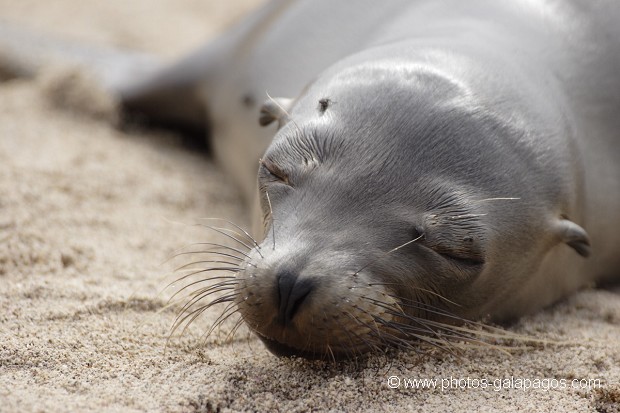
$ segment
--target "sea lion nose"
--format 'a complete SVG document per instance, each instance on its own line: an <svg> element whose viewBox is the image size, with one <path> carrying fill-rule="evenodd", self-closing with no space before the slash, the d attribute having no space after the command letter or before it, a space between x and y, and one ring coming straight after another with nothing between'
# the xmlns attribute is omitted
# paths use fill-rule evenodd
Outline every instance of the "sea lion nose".
<svg viewBox="0 0 620 413"><path fill-rule="evenodd" d="M298 274L290 271L283 271L277 274L279 298L279 305L278 320L281 324L285 325L289 324L298 312L301 305L307 298L314 287L314 283L309 278L299 278Z"/></svg>

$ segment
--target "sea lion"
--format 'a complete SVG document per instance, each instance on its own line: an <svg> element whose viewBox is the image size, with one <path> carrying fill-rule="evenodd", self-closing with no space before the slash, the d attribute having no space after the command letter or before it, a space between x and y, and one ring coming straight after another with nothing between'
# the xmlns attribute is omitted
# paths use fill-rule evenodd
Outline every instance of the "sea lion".
<svg viewBox="0 0 620 413"><path fill-rule="evenodd" d="M309 1L269 3L203 50L142 83L117 88L125 110L152 117L203 125L209 132L214 154L250 200L255 189L256 164L259 160L258 184L265 230L259 243L240 233L249 251L225 252L239 261L229 278L219 276L184 308L188 313L218 303L229 303L220 319L237 312L274 354L321 358L352 357L393 346L409 348L412 337L439 346L449 335L437 331L465 319L509 320L537 310L588 284L620 277L620 93L620 9L611 0L598 2L533 0L507 2L418 0L381 3ZM275 97L258 107L266 92ZM212 300L211 293L231 293Z"/></svg>
<svg viewBox="0 0 620 413"><path fill-rule="evenodd" d="M311 32L335 38L347 31L373 32L309 82L294 98L269 101L262 109L261 123L278 120L280 128L260 161L259 173L262 209L268 225L264 241L250 252L234 280L234 303L247 324L275 354L346 358L426 334L432 336L441 325L460 318L505 321L538 309L593 281L620 275L620 219L615 211L620 210L620 94L620 29L612 23L620 16L620 9L604 2L583 11L577 2L559 4L547 1L497 2L420 1L400 3L387 13L360 6L355 12L374 17L368 28L358 16L347 19L348 10L331 10L320 19L324 25ZM251 71L263 75L276 68L253 62L267 52L286 54L293 31L302 29L308 3L301 3L279 15L253 44ZM316 39L322 54L332 51L327 42ZM352 23L330 29L325 20ZM311 10L323 10L314 1Z"/></svg>

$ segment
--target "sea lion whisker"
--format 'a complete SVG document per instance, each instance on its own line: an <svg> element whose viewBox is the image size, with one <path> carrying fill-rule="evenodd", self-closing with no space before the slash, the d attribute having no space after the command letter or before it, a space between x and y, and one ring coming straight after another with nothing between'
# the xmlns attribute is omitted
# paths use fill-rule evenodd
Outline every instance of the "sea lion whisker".
<svg viewBox="0 0 620 413"><path fill-rule="evenodd" d="M483 331L455 326L451 324L446 324L433 322L428 324L434 325L438 328L443 329L457 335L462 341L466 341L470 343L476 343L482 346L487 347L491 347L501 349L501 346L484 341L483 338L492 338L496 339L505 338L503 339L509 338L499 334L487 333Z"/></svg>
<svg viewBox="0 0 620 413"><path fill-rule="evenodd" d="M440 299L456 306L461 307L461 305L434 291L417 286L407 286L407 288L412 288L416 290L431 294L431 295L435 296ZM403 283L392 283L384 282L386 283L373 282L366 284L370 287L379 285L384 286L397 286L404 287ZM404 298L390 294L390 296L394 298L402 299Z"/></svg>
<svg viewBox="0 0 620 413"><path fill-rule="evenodd" d="M447 352L456 357L459 357L451 348L453 344L443 339L437 339L426 335L410 332L406 332L402 330L393 324L393 322L385 320L379 316L375 316L378 322L383 322L386 327L395 329L402 333L405 337L410 338L414 338L423 342L431 346Z"/></svg>
<svg viewBox="0 0 620 413"><path fill-rule="evenodd" d="M244 240L246 240L252 243L253 243L254 239L253 238L247 239L248 238L244 234L240 233L236 230L224 227L218 227L210 225L205 224L201 224L205 227L208 228L225 232L235 237L236 240L239 241L244 242ZM250 249L254 248L246 244L249 250Z"/></svg>
<svg viewBox="0 0 620 413"><path fill-rule="evenodd" d="M357 275L366 268L371 265L384 258L388 255L403 248L408 245L412 244L420 239L424 236L424 233L423 233L417 237L402 244L384 253L376 259L370 262L358 270L352 275L356 276Z"/></svg>
<svg viewBox="0 0 620 413"><path fill-rule="evenodd" d="M246 260L244 259L246 258L237 256L237 255L225 253L220 251L210 250L205 250L201 251L186 251L178 253L171 257L171 258L175 258L186 255L212 255L228 257L240 261Z"/></svg>
<svg viewBox="0 0 620 413"><path fill-rule="evenodd" d="M331 360L335 365L336 361L336 358L332 350L330 345L328 344L325 345L325 346L331 358Z"/></svg>
<svg viewBox="0 0 620 413"><path fill-rule="evenodd" d="M351 350L347 350L349 354L353 354L356 364L357 364L358 353L360 358L363 354L355 343L352 334L368 348L372 348L373 344L366 338L352 331L340 322L340 320L336 320L340 328L346 335L349 341L351 346ZM349 313L344 313L351 317L356 322L358 321Z"/></svg>
<svg viewBox="0 0 620 413"><path fill-rule="evenodd" d="M481 340L473 338L466 338L462 340L463 344L454 343L464 349L478 348L494 350L502 353L509 356L516 350L524 350L531 349L531 347L525 346L501 345L494 344Z"/></svg>
<svg viewBox="0 0 620 413"><path fill-rule="evenodd" d="M210 295L224 291L234 290L234 285L218 285L213 286L201 288L194 291L184 298L190 298L182 307L180 310L180 314L181 314L190 309L190 308Z"/></svg>
<svg viewBox="0 0 620 413"><path fill-rule="evenodd" d="M218 288L228 286L236 286L239 282L235 280L231 280L229 281L221 281L208 287L201 288L193 291L184 297L185 298L195 297L198 294L202 294L198 291L207 292L202 290ZM198 280L191 283L187 285L180 289L169 298L172 299L187 289L193 287L198 284L212 281L209 279L205 279L203 280Z"/></svg>
<svg viewBox="0 0 620 413"><path fill-rule="evenodd" d="M490 201L509 200L519 200L522 198L518 197L497 197L495 198L487 198L479 200L474 201L477 202L486 202Z"/></svg>
<svg viewBox="0 0 620 413"><path fill-rule="evenodd" d="M341 324L343 331L347 332L349 335L351 334L355 335L358 339L374 352L379 352L382 350L378 343L370 341L370 340L350 330ZM344 313L359 325L363 325L360 319L348 311ZM385 340L381 336L381 332L373 330L376 334L379 339L379 343L384 344ZM363 353L359 350L357 350L358 345L355 350L360 351L360 357Z"/></svg>
<svg viewBox="0 0 620 413"><path fill-rule="evenodd" d="M216 227L204 224L197 223L199 224L194 224L194 226L199 226L205 228L210 229L234 241L240 245L244 246L249 251L253 249L248 244L225 231L232 231L232 230L225 228Z"/></svg>
<svg viewBox="0 0 620 413"><path fill-rule="evenodd" d="M244 319L239 315L239 318L229 333L225 340L226 341L228 342L229 338L228 336L230 336L230 342L233 342L236 334L238 330L244 323ZM239 309L237 308L236 312L239 313Z"/></svg>
<svg viewBox="0 0 620 413"><path fill-rule="evenodd" d="M447 326L441 327L437 330L432 330L436 333L434 335L439 339L445 342L453 344L452 340L462 340L474 342L478 342L479 344L487 346L491 346L491 344L466 334L458 331L454 331ZM403 323L393 322L394 323L400 325L402 329L406 331L410 330L423 332L424 330L414 327L408 324ZM423 324L426 320L422 319L420 320Z"/></svg>
<svg viewBox="0 0 620 413"><path fill-rule="evenodd" d="M240 326L244 324L244 319L240 316L238 308L237 308L227 316L227 319L235 315L235 313L238 317L237 321L235 322L233 326L224 339L223 343L228 344L233 344L235 341L235 336ZM206 341L205 339L205 343L206 345Z"/></svg>
<svg viewBox="0 0 620 413"><path fill-rule="evenodd" d="M269 100L275 104L286 116L287 120L291 121L297 130L298 133L303 136L303 132L302 130L292 117L286 108L282 106L278 100L273 98L266 90L265 93Z"/></svg>
<svg viewBox="0 0 620 413"><path fill-rule="evenodd" d="M408 303L400 302L404 307L414 309L429 314L433 314L452 319L457 321L461 323L467 323L471 321L464 318L456 315L450 312L442 310L440 308L427 303L418 303L412 302ZM420 318L425 320L427 318Z"/></svg>
<svg viewBox="0 0 620 413"><path fill-rule="evenodd" d="M220 270L224 272L235 273L241 272L245 268L235 267L216 266L214 267L207 267L189 268L181 269L174 272L184 275L175 280L175 282L203 272L217 271Z"/></svg>
<svg viewBox="0 0 620 413"><path fill-rule="evenodd" d="M368 297L362 297L371 302L375 305L386 310L389 314L406 319L417 324L422 326L422 329L432 334L437 335L438 333L427 326L423 322L424 320L406 313L402 309L399 311L395 311L393 307L390 305L381 301Z"/></svg>
<svg viewBox="0 0 620 413"><path fill-rule="evenodd" d="M449 334L445 334L445 336L451 338L449 342L452 347L462 349L466 349L474 347L481 348L496 350L509 355L508 350L514 350L520 347L508 346L502 346L490 343L483 340L475 337L475 332L471 332L470 335L458 335L454 336ZM444 327L449 331L450 324ZM462 342L468 346L464 347L461 343Z"/></svg>
<svg viewBox="0 0 620 413"><path fill-rule="evenodd" d="M219 292L219 289L233 289L237 288L239 284L237 280L224 280L209 284L205 286L197 287L197 285L203 283L204 280L197 280L189 285L185 286L174 294L179 294L185 290L190 289L190 290L187 294L183 296L185 299L192 300L197 296L204 293L210 293L204 297L211 295L211 293ZM194 287L194 290L189 288ZM208 280L204 282L210 282Z"/></svg>
<svg viewBox="0 0 620 413"><path fill-rule="evenodd" d="M469 213L471 214L464 214L451 216L445 217L448 219L454 220L458 219L462 219L475 218L484 216L489 215L485 213L477 214L473 214Z"/></svg>
<svg viewBox="0 0 620 413"><path fill-rule="evenodd" d="M180 335L184 334L186 330L193 321L205 311L213 306L234 300L236 294L230 294L219 298L209 303L190 311L183 312L184 316L173 323L173 328L170 334L171 336L177 330L179 326L185 324L185 326L182 331ZM191 318L188 322L185 321Z"/></svg>
<svg viewBox="0 0 620 413"><path fill-rule="evenodd" d="M428 302L422 302L422 301L400 296L390 292L391 293L387 293L388 296L397 300L405 307L414 308L428 312L456 319L460 321L469 322L470 320L456 315L448 310L444 308L439 307ZM446 298L449 303L457 305L458 307L462 307L458 303L454 303ZM433 294L440 298L442 297L438 294ZM427 292L432 293L432 290Z"/></svg>
<svg viewBox="0 0 620 413"><path fill-rule="evenodd" d="M207 332L203 334L203 338L205 345L206 341L215 329L222 325L229 317L235 314L238 310L234 301L229 303L207 331Z"/></svg>
<svg viewBox="0 0 620 413"><path fill-rule="evenodd" d="M171 337L179 327L183 324L183 328L179 334L179 336L183 336L189 327L208 307L206 306L202 306L192 311L187 313L178 323L173 324L173 328L170 334ZM189 319L189 321L185 321Z"/></svg>
<svg viewBox="0 0 620 413"><path fill-rule="evenodd" d="M375 345L375 354L380 354L385 352L388 347L393 347L398 349L402 351L413 351L417 353L422 353L421 349L413 345L411 341L402 338L390 333L387 331L383 331L371 330L368 334L376 339L380 343L382 347Z"/></svg>
<svg viewBox="0 0 620 413"><path fill-rule="evenodd" d="M267 189L265 189L265 193L269 208L270 212L271 222L272 231L273 243L273 249L274 251L276 247L275 226L275 218L273 214L273 211L271 202Z"/></svg>
<svg viewBox="0 0 620 413"><path fill-rule="evenodd" d="M390 295L392 297L401 300L406 300L410 302L401 302L402 305L406 307L422 310L426 312L435 314L456 320L466 325L470 325L485 329L493 329L497 330L501 333L506 333L505 330L496 328L480 322L478 322L461 317L442 309L426 304L418 304L408 299ZM453 329L458 327L452 324L441 323L444 327ZM432 320L424 319L426 323ZM434 323L439 323L438 321L432 321ZM478 330L471 330L472 333Z"/></svg>
<svg viewBox="0 0 620 413"><path fill-rule="evenodd" d="M187 245L174 251L173 250L173 254L184 251L185 249L190 247L203 245L207 246L214 247L221 249L230 250L240 254L244 256L249 259L251 258L247 253L237 248L230 246L222 244L211 242L196 242ZM166 262L173 258L174 258L174 254L173 256L166 261Z"/></svg>
<svg viewBox="0 0 620 413"><path fill-rule="evenodd" d="M400 340L398 337L388 331L381 329L377 326L372 326L366 322L356 317L356 321L360 324L368 328L372 335L373 335L378 339L380 344L388 345L392 344L396 340ZM378 323L376 318L380 318L365 310L359 308L357 309L368 315L372 318L374 323ZM408 343L406 344L409 346L412 344Z"/></svg>
<svg viewBox="0 0 620 413"><path fill-rule="evenodd" d="M384 308L388 314L398 317L404 318L408 320L416 323L422 327L421 330L423 332L429 333L436 336L440 338L439 334L426 325L420 320L416 317L413 317L405 313L401 313L396 311L390 306L385 303L366 297L362 297L372 302L380 308ZM404 324L393 321L388 321L376 315L372 314L365 310L361 310L373 318L374 321L382 320L384 326L388 326L397 330L407 337L411 334L405 333L402 329L398 327L399 325L403 326ZM409 326L413 329L416 327Z"/></svg>
<svg viewBox="0 0 620 413"><path fill-rule="evenodd" d="M200 219L209 220L218 220L223 221L231 225L232 225L244 234L255 246L259 251L261 249L259 244L255 238L250 235L248 231L244 229L240 226L229 220L221 218L215 218L212 217L208 218L202 218Z"/></svg>
<svg viewBox="0 0 620 413"><path fill-rule="evenodd" d="M188 299L193 298L200 294L200 289L192 292L186 295L180 296L173 299L171 297L165 307L167 309L175 307L179 307L184 307ZM222 291L231 290L235 290L235 287L232 287L225 290L223 289ZM181 308L176 311L178 312L182 312ZM206 296L200 298L202 299L206 298L209 294ZM192 305L197 304L193 303Z"/></svg>
<svg viewBox="0 0 620 413"><path fill-rule="evenodd" d="M341 323L339 318L336 318L335 321L339 328L340 329L337 330L342 332L346 335L348 340L349 340L350 348L345 348L346 356L347 359L352 352L355 347L355 342L353 341L353 337L350 335L354 332L349 331L349 330L345 325Z"/></svg>
<svg viewBox="0 0 620 413"><path fill-rule="evenodd" d="M478 330L461 326L456 326L454 325L441 323L436 321L428 320L429 324L435 323L440 327L455 331L459 331L482 337L487 337L497 339L515 340L516 341L547 344L555 342L549 340L539 339L529 336L519 334L515 334L499 328L475 322L467 323L477 327L482 328ZM486 330L494 330L492 331L484 331Z"/></svg>
<svg viewBox="0 0 620 413"><path fill-rule="evenodd" d="M219 282L228 281L232 281L234 280L238 285L238 281L239 282L235 276L217 276L213 277L209 277L201 279L195 282L209 282L217 280L224 280L222 281L218 281L219 284ZM171 299L179 292L194 284L194 282L184 286L176 293L169 299ZM169 288L179 281L175 281L167 285L166 289Z"/></svg>
<svg viewBox="0 0 620 413"><path fill-rule="evenodd" d="M259 326L258 321L255 317L243 317L243 320L246 325L250 331L256 333L257 330Z"/></svg>
<svg viewBox="0 0 620 413"><path fill-rule="evenodd" d="M203 304L197 305L202 302L205 297L201 297L194 301L191 305L187 306L181 310L175 319L172 325L182 324L190 315L195 313L197 309L201 309L202 308L207 309L215 305L230 301L232 301L226 297L228 297L235 292L230 289L225 289L217 292L229 291L233 291L232 292L207 302Z"/></svg>
<svg viewBox="0 0 620 413"><path fill-rule="evenodd" d="M214 271L219 271L236 273L242 270L238 268L224 267L208 267L210 268L205 268L194 270L196 271L188 270L192 271L176 279L167 285L166 288L169 288L175 284L186 279L199 274Z"/></svg>
<svg viewBox="0 0 620 413"><path fill-rule="evenodd" d="M175 272L180 271L189 267L199 264L225 264L230 266L232 267L222 267L225 268L231 268L240 269L238 265L239 263L232 262L219 260L199 260L197 261L193 261L177 267L173 270ZM189 268L190 270L193 268Z"/></svg>
<svg viewBox="0 0 620 413"><path fill-rule="evenodd" d="M234 300L228 301L228 303L220 313L220 314L212 324L209 330L205 333L203 333L203 336L208 337L211 333L214 330L224 322L230 315L234 314L237 309L237 304Z"/></svg>
<svg viewBox="0 0 620 413"><path fill-rule="evenodd" d="M202 255L200 254L209 255L219 255L228 257L236 259L242 261L248 257L241 257L237 255L215 250L208 250L186 251L181 250L174 253L161 264L166 264L176 258L187 255Z"/></svg>
<svg viewBox="0 0 620 413"><path fill-rule="evenodd" d="M187 268L175 270L174 272L184 274L182 277L186 278L189 276L197 274L201 272L205 272L214 271L220 270L226 272L237 273L245 269L236 265L232 267L226 266L203 267L193 268ZM193 266L199 262L192 262ZM204 262L207 263L208 261Z"/></svg>

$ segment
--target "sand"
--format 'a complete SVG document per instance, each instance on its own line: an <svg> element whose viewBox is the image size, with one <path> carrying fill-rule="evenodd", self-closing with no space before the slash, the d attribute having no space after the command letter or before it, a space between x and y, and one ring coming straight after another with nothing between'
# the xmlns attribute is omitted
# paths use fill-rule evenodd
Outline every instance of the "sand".
<svg viewBox="0 0 620 413"><path fill-rule="evenodd" d="M512 352L510 356L492 349L469 349L458 357L448 354L399 354L389 363L383 360L336 366L273 357L243 327L227 341L232 322L205 339L203 334L222 310L209 310L181 336L168 337L178 309L166 307L166 301L178 286L166 289L172 264L163 262L179 248L194 242L219 240L211 230L191 225L204 217L224 217L248 225L247 215L239 196L208 157L186 149L172 133L136 130L120 131L104 118L59 108L49 100L49 86L43 77L28 80L16 79L0 83L0 412L59 411L169 411L387 411L402 412L487 411L620 412L620 290L585 290L547 310L521 320L511 331L565 343L561 345L540 345ZM0 0L0 19L95 45L119 47L144 51L170 59L204 42L257 2L253 1L157 0L89 2L66 0L50 2ZM437 388L404 388L406 379L438 379ZM521 379L538 388L496 388L500 379L508 379L505 386L518 387ZM573 379L601 380L583 388L572 388ZM388 378L395 375L400 379L400 388L390 388ZM488 380L489 387L483 388L480 380Z"/></svg>

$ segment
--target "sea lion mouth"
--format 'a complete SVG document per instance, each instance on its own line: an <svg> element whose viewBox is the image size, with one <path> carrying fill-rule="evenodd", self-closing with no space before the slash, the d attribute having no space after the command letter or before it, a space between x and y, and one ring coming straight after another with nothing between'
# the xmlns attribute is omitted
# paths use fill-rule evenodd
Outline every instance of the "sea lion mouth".
<svg viewBox="0 0 620 413"><path fill-rule="evenodd" d="M327 355L316 352L299 350L295 348L279 342L273 339L268 338L260 334L256 334L260 339L268 350L273 354L279 357L300 357L311 360L318 360L325 359Z"/></svg>
<svg viewBox="0 0 620 413"><path fill-rule="evenodd" d="M308 350L302 350L280 342L272 338L269 338L257 332L255 332L257 336L271 353L279 357L298 357L310 360L327 360L336 361L350 359L355 353L358 357L362 354L358 350L356 353L355 349L341 350L327 346L323 349Z"/></svg>
<svg viewBox="0 0 620 413"><path fill-rule="evenodd" d="M390 328L403 310L388 290L365 279L368 273L364 273L339 279L337 283L332 278L328 284L317 283L315 294L309 294L297 312L293 313L287 323L281 323L279 312L285 291L273 291L273 283L266 280L275 278L271 272L254 269L254 271L244 272L239 276L239 290L238 310L248 326L274 355L282 357L301 357L313 360L328 360L335 361L361 357L390 346L391 341L401 342L397 331ZM288 296L289 300L297 292L293 289Z"/></svg>

